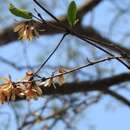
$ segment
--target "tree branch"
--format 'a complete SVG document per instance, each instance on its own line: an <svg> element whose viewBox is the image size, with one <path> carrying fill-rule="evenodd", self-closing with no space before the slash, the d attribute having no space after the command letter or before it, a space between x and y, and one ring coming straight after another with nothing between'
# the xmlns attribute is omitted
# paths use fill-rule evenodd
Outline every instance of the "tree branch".
<svg viewBox="0 0 130 130"><path fill-rule="evenodd" d="M13 28L17 25L15 24L11 25L11 26L4 29L0 31L0 45L4 45L9 44L9 43L17 40L18 38L18 37L17 33L14 33ZM79 8L78 15L79 18L83 17L85 14L91 10L101 2L101 0L90 0L86 2L83 6ZM49 33L49 35L59 33L63 33L64 29L60 29L49 27L51 26L46 27L46 24L43 24L42 26L37 23L37 24L41 30L41 28L42 28L46 29L46 31L42 33L41 34L41 35L44 34L48 35ZM67 18L68 17L64 16L59 18L60 20L61 21L66 24L67 24ZM53 21L49 21L48 23L53 23L55 25L59 26L57 22Z"/></svg>
<svg viewBox="0 0 130 130"><path fill-rule="evenodd" d="M77 26L75 26L74 30L79 31L77 32L84 35L88 35L86 36L101 42L97 43L104 47L113 51L120 54L121 52L125 52L128 55L130 55L130 50L115 43L104 37L100 35L101 34L94 29L95 28L89 27L85 28L81 26L80 22ZM36 22L37 27L41 29L45 29L45 31L40 32L40 35L49 35L61 33L65 33L66 30L60 27L58 23L54 21L49 21L46 23L48 24L44 23L42 25L38 22ZM9 44L9 43L17 40L18 38L18 37L17 33L14 33L13 30L13 28L17 25L15 24L0 31L0 45L4 45ZM81 19L85 14L91 10L101 2L101 0L91 0L87 2L86 3L86 4L79 8L78 14L78 18L80 18ZM68 24L66 16L64 16L59 18L62 23L66 25ZM113 43L114 45L114 46L112 45ZM55 26L50 26L53 25Z"/></svg>
<svg viewBox="0 0 130 130"><path fill-rule="evenodd" d="M107 91L107 90L114 85L118 85L118 84L130 81L130 73L124 73L114 76L106 78L100 79L102 80L87 81L77 82L65 83L64 85L60 86L57 84L56 85L56 90L53 86L49 87L40 86L43 92L43 96L46 95L52 95L56 94L61 95L70 94L82 92L100 91L103 92ZM23 99L18 97L17 96L16 101L23 100Z"/></svg>
<svg viewBox="0 0 130 130"><path fill-rule="evenodd" d="M116 99L121 102L127 105L128 106L130 106L130 101L123 96L111 90L106 90L105 93L108 94Z"/></svg>

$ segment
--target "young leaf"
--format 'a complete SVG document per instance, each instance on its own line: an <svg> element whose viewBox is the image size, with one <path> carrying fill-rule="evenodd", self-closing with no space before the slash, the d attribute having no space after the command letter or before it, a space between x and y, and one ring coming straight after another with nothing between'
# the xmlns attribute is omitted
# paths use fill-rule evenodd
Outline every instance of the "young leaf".
<svg viewBox="0 0 130 130"><path fill-rule="evenodd" d="M70 25L70 26L74 26L76 23L77 7L75 1L72 1L69 5L67 14L67 18Z"/></svg>
<svg viewBox="0 0 130 130"><path fill-rule="evenodd" d="M8 6L10 12L14 15L20 17L21 17L25 19L32 19L32 13L27 11L23 9L17 8L12 4L9 4L9 8Z"/></svg>

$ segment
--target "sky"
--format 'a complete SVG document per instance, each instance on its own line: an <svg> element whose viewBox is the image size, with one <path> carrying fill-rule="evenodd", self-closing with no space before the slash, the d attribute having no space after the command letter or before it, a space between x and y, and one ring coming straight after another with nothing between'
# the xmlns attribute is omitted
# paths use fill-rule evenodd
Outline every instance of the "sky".
<svg viewBox="0 0 130 130"><path fill-rule="evenodd" d="M106 95L100 102L86 109L86 111L82 112L78 119L73 122L76 124L78 130L82 129L83 130L90 130L90 128L94 130L129 130L130 128L129 122L130 118L130 108L120 103L116 100L111 97ZM22 43L18 41L17 41L12 44L7 45L0 48L0 56L2 56L8 59L10 59L14 58L13 60L21 65L25 65L27 63L24 59L23 52L23 48L26 47L22 44L26 44L27 49L28 51L27 56L28 54L29 63L33 65L35 65L37 59L38 59L44 56L44 53L47 54L50 52L60 39L61 35L56 35L58 36L50 36L52 37L47 36L41 37L33 42L34 43ZM109 0L104 0L103 4L100 5L96 7L96 8L93 12L94 17L94 21L95 22L91 23L91 18L92 14L90 14L85 17L83 22L84 26L90 25L91 24L105 36L112 39L112 40L116 42L121 40L122 39L122 35L126 33L129 28L129 20L130 20L127 16L123 16L124 18L119 20L119 21L120 22L116 24L120 27L119 31L115 26L111 35L108 34L111 19L116 15L116 11L114 14L115 9L114 5L110 4ZM17 79L22 77L25 72L25 70L20 73L16 70L6 65L1 63L0 75L4 76L10 74L11 74L13 80L17 80ZM51 63L58 64L62 65L67 63L64 63L65 59L67 60L67 58L66 53L59 49L57 54L48 62ZM9 106L6 104L2 106L0 106L1 108L0 113L4 111L5 112L9 112L11 116L13 122L8 130L14 130L16 129L15 122L15 118L12 113L13 113ZM116 74L123 72L127 72L126 68L121 65L120 63L115 61L111 63L107 63L107 67L112 68L110 67L116 68L115 73ZM6 10L5 13L8 17L11 16L7 22L8 23L0 23L1 28L6 25L10 25L15 19L20 20L10 15L7 9L7 4L3 4L2 6L3 10ZM64 5L62 0L58 0L62 3L59 3L60 7L62 7L57 9L53 10L56 15L60 15L65 13L66 6L67 4L67 0L66 1L66 5ZM85 51L90 49L90 46L86 47L81 43L81 49L83 54L87 52ZM78 39L73 39L75 40L70 40L70 42L72 46L76 44L75 41ZM128 44L130 39L127 39L124 44L124 46L128 46L130 44ZM123 90L122 94L128 97L129 93ZM93 73L93 67L90 67L88 71ZM12 0L10 1L18 4L18 0ZM110 75L111 74L104 73L104 77L106 77ZM100 56L103 53L99 51L99 52L96 54ZM61 125L59 125L55 127L60 130ZM67 47L64 41L63 46L63 47L67 48ZM127 3L128 0L124 0L124 4L128 4ZM79 5L80 1L81 0L75 0ZM45 74L49 74L50 71L45 72ZM33 5L33 4L29 6L30 10ZM3 119L1 117L0 122L3 122ZM45 18L49 19L48 16L45 15ZM39 106L39 102L34 102ZM7 119L6 114L4 115L5 119ZM60 60L56 61L58 56ZM128 24L124 24L122 23L127 22ZM70 65L76 65L72 63L71 63ZM65 39L69 41L69 38ZM75 50L77 50L77 47L75 47ZM102 64L102 66L106 65L106 64ZM62 9L61 9L63 6L64 10ZM54 44L55 45L51 46L50 45ZM92 56L88 54L87 56ZM105 18L105 22L103 21ZM43 53L42 55L42 51L44 51ZM8 0L7 3L9 2ZM36 45L38 44L39 46ZM32 58L29 57L34 57Z"/></svg>

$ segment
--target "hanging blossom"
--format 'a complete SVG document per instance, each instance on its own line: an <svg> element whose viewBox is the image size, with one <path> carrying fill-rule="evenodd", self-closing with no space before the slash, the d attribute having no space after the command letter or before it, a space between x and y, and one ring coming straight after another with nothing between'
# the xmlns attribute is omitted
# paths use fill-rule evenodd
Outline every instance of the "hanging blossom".
<svg viewBox="0 0 130 130"><path fill-rule="evenodd" d="M19 88L23 89L24 87L24 89L21 94L21 95L25 96L27 100L34 99L38 98L37 97L42 95L42 91L40 87L38 86L37 85L34 81L31 81L31 80L33 77L33 72L32 71L28 71L27 73L26 71L26 74L22 80L20 82L22 83L18 84L19 86Z"/></svg>
<svg viewBox="0 0 130 130"><path fill-rule="evenodd" d="M0 103L4 104L2 103L7 102L11 100L11 101L16 99L16 97L24 98L28 100L32 99L36 99L38 97L42 95L42 89L34 82L36 81L31 80L33 77L33 72L30 71L26 72L26 73L23 79L22 79L17 83L12 82L10 78L0 78L3 82L4 83L0 84Z"/></svg>
<svg viewBox="0 0 130 130"><path fill-rule="evenodd" d="M26 71L26 74L22 81L26 82L28 83L25 83L26 90L24 92L25 95L27 100L32 99L36 99L37 97L42 95L42 91L40 87L38 87L36 83L34 81L30 82L27 81L31 81L29 80L33 78L33 72L32 71L28 71L27 73Z"/></svg>
<svg viewBox="0 0 130 130"><path fill-rule="evenodd" d="M0 103L4 104L2 103L7 102L11 99L12 101L13 99L13 95L14 97L13 92L14 85L10 78L0 78L3 82L4 83L0 85Z"/></svg>
<svg viewBox="0 0 130 130"><path fill-rule="evenodd" d="M26 21L17 25L14 29L14 32L18 32L19 38L21 40L31 40L35 37L38 37L39 36L39 32L37 28L36 23L34 20L29 20L31 21Z"/></svg>
<svg viewBox="0 0 130 130"><path fill-rule="evenodd" d="M34 81L34 73L31 71L27 71L25 75L22 79L15 83L14 81L13 83L10 77L8 78L0 78L1 81L3 81L2 85L1 83L0 86L0 103L4 104L3 103L5 102L14 101L17 97L29 100L32 99L37 99L40 95L41 97L43 93L43 89L42 91L41 87L49 87L54 86L56 89L55 84L59 84L59 86L62 86L64 83L64 73L68 71L69 70L62 67L61 67L59 68L55 71L56 75L56 76L53 77L53 76L48 79L47 79L43 82L38 83L35 79Z"/></svg>
<svg viewBox="0 0 130 130"><path fill-rule="evenodd" d="M55 86L53 87L56 88L55 84L59 84L57 85L61 86L65 83L64 74L64 73L68 71L69 69L62 67L58 68L55 72L56 75L58 75L53 77L54 73L53 73L52 77L40 83L39 86L50 87L51 85Z"/></svg>

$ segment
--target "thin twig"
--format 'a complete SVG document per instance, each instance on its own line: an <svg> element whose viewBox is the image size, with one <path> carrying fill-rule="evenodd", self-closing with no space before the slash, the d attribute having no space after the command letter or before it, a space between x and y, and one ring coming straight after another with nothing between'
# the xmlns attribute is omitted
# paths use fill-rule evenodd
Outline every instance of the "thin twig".
<svg viewBox="0 0 130 130"><path fill-rule="evenodd" d="M123 58L121 57L109 57L96 61L91 62L93 61L90 62L90 63L83 65L79 67L77 67L68 71L67 71L63 73L57 74L53 76L48 77L45 79L50 79L61 76L67 74L77 71L82 69L96 64L101 63L105 61L106 61L118 58Z"/></svg>
<svg viewBox="0 0 130 130"><path fill-rule="evenodd" d="M3 63L8 65L16 69L16 70L20 70L22 68L18 66L17 67L16 63L13 62L3 58L4 57L0 57L0 62L4 62Z"/></svg>
<svg viewBox="0 0 130 130"><path fill-rule="evenodd" d="M57 77L71 73L82 69L93 65L107 61L112 60L116 58L118 58L116 57L106 57L108 58L101 59L97 61L92 61L87 64L83 65L79 67L74 67L76 68L70 69L70 70L63 73L58 74L48 77L44 78L46 77L43 77L39 76L40 79L33 80L35 79L28 81L24 81L12 82L17 85L17 84L21 83L25 84L23 83L30 83L40 81L42 80L43 81L42 79L44 79L44 81L48 79L56 78ZM9 83L2 83L4 84L0 84L1 85L5 85ZM124 57L118 57L119 58L126 58Z"/></svg>
<svg viewBox="0 0 130 130"><path fill-rule="evenodd" d="M49 15L59 23L60 21L53 15L46 9L36 0L33 0L37 5Z"/></svg>
<svg viewBox="0 0 130 130"><path fill-rule="evenodd" d="M111 56L115 57L115 55L110 52L107 50L106 50L100 46L97 45L96 41L94 41L94 40L89 38L86 36L80 34L76 32L71 28L67 27L65 24L61 23L61 21L57 19L54 15L42 6L37 0L33 0L37 5L49 15L54 19L61 25L63 26L61 27L64 27L67 31L68 32L71 34L76 36L86 42L99 49ZM116 58L119 62L123 64L127 69L130 69L130 66L128 65L123 61L119 58Z"/></svg>
<svg viewBox="0 0 130 130"><path fill-rule="evenodd" d="M73 34L82 40L97 48L102 51L113 57L115 57L115 59L116 59L121 63L128 69L130 69L130 66L128 65L118 57L117 57L113 54L107 50L98 45L97 44L94 40L86 36L79 34L78 33L73 31Z"/></svg>
<svg viewBox="0 0 130 130"><path fill-rule="evenodd" d="M47 22L38 11L34 8L34 10L37 14L38 18L35 16L37 19L37 20L50 26L51 27L56 28L61 30L65 30L63 31L68 32L67 30L69 29L66 29L63 25L61 26L60 27L55 25L50 22ZM61 24L61 23L60 22L60 24Z"/></svg>
<svg viewBox="0 0 130 130"><path fill-rule="evenodd" d="M16 85L21 83L25 84L23 83L30 83L40 81L42 80L43 81L42 79L44 79L44 81L48 79L56 78L57 77L71 73L82 69L96 64L111 60L118 58L126 58L124 57L106 57L108 58L101 59L97 61L92 61L87 64L83 65L79 67L74 67L76 68L70 69L70 70L63 73L58 74L45 78L44 76L44 78L40 76L38 77L41 79L39 79L33 80L35 79L28 81L24 81L12 82ZM0 84L1 86L4 85L9 84L7 83L2 83L4 84Z"/></svg>
<svg viewBox="0 0 130 130"><path fill-rule="evenodd" d="M56 51L61 44L64 39L67 34L68 36L68 33L65 33L62 37L60 41L55 48L47 58L40 66L36 71L34 74L34 76L37 76L35 75L39 73L39 72L47 62L52 56Z"/></svg>
<svg viewBox="0 0 130 130"><path fill-rule="evenodd" d="M130 107L130 101L123 96L119 94L116 92L115 92L112 90L111 90L108 89L103 92L106 94L108 94L114 97L120 101L125 104L129 107Z"/></svg>

